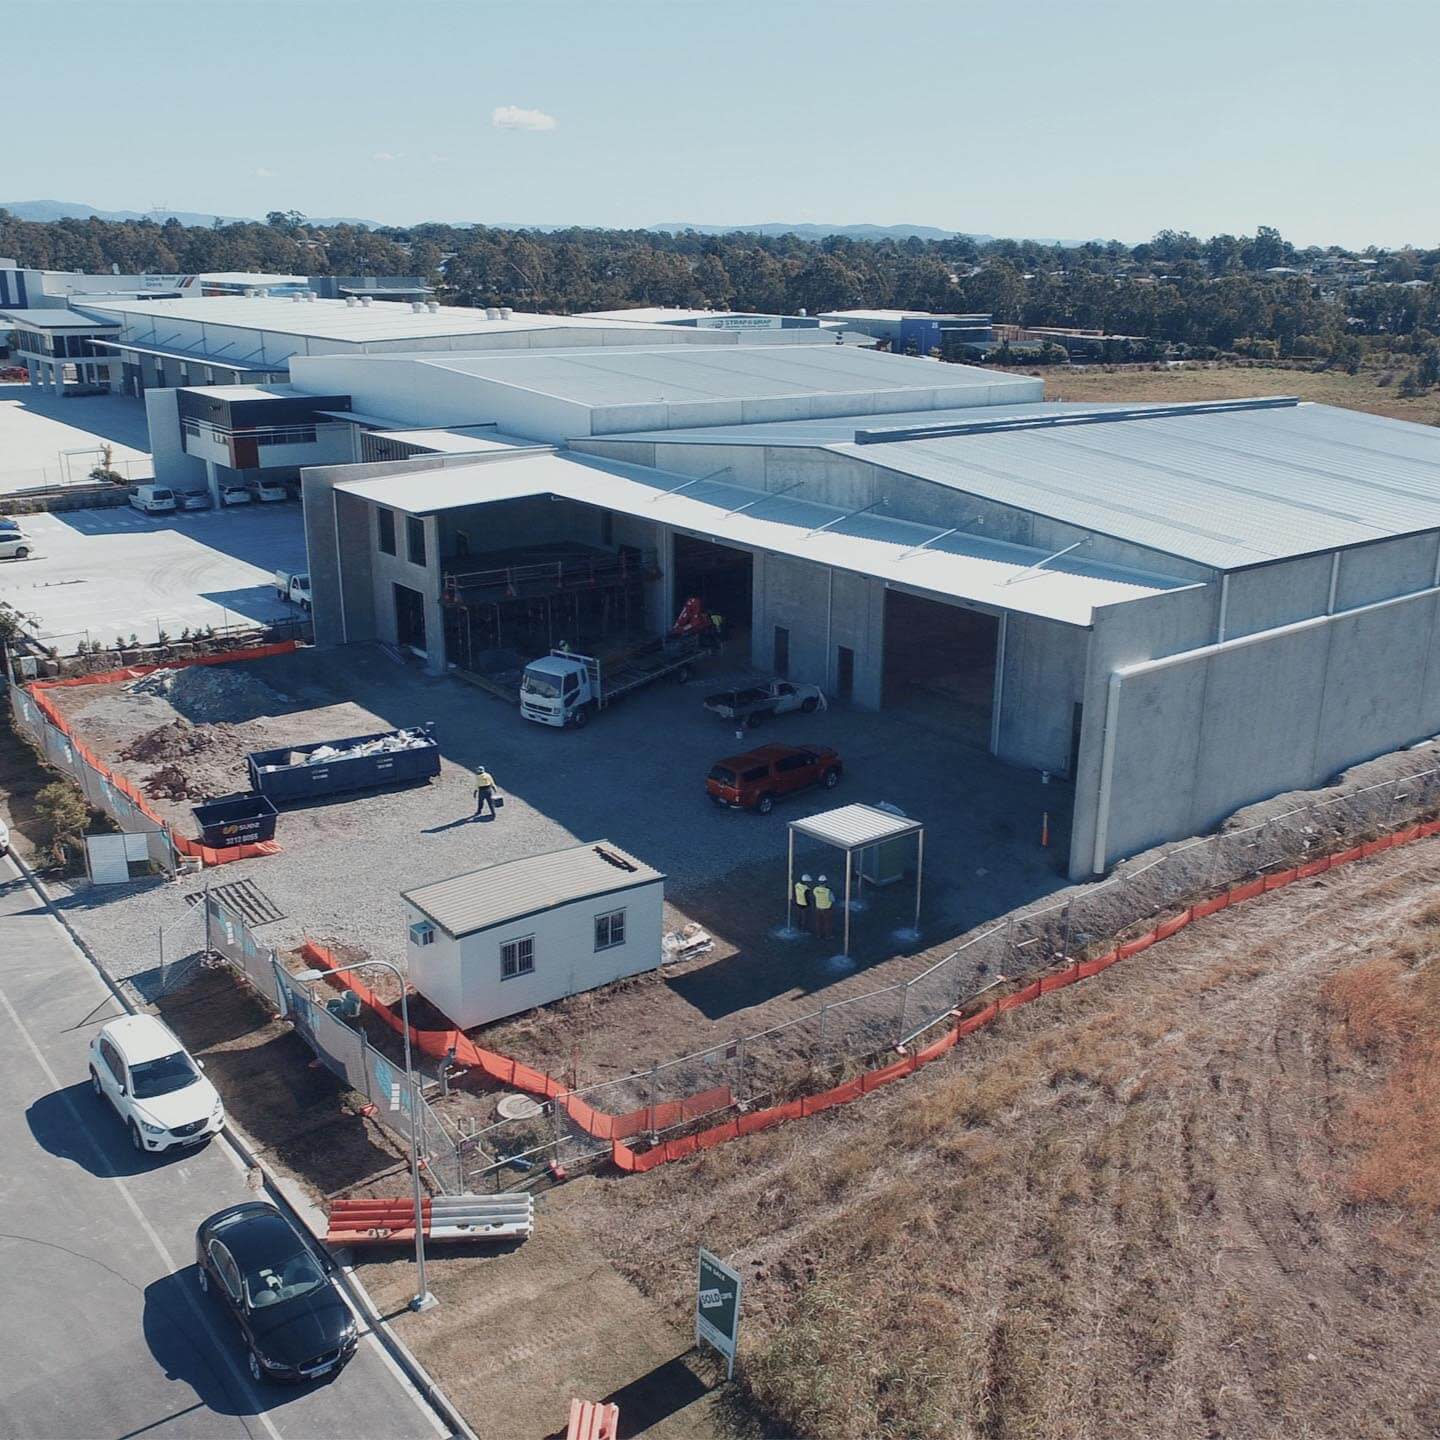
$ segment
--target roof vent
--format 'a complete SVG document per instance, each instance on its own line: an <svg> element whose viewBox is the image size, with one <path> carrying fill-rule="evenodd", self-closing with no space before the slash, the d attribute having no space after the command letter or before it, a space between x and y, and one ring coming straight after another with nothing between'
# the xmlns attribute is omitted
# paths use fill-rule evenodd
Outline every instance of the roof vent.
<svg viewBox="0 0 1440 1440"><path fill-rule="evenodd" d="M372 302L370 296L366 295L359 297L361 307L369 308Z"/></svg>
<svg viewBox="0 0 1440 1440"><path fill-rule="evenodd" d="M499 312L499 318L506 320L512 318L513 310L509 307L500 307Z"/></svg>
<svg viewBox="0 0 1440 1440"><path fill-rule="evenodd" d="M485 318L488 320L496 320L501 318L501 311L496 307L486 307L485 312Z"/></svg>
<svg viewBox="0 0 1440 1440"><path fill-rule="evenodd" d="M303 296L298 292L292 295L292 299L293 303L303 303Z"/></svg>
<svg viewBox="0 0 1440 1440"><path fill-rule="evenodd" d="M413 301L411 304L412 313L423 313L425 310L425 306L423 302L417 301Z"/></svg>
<svg viewBox="0 0 1440 1440"><path fill-rule="evenodd" d="M434 300L431 300L426 303L426 307L430 314L438 314L441 308L439 302Z"/></svg>
<svg viewBox="0 0 1440 1440"><path fill-rule="evenodd" d="M356 307L359 303L358 297L351 295L346 297L346 302L347 307Z"/></svg>
<svg viewBox="0 0 1440 1440"><path fill-rule="evenodd" d="M615 867L628 873L634 873L638 872L638 866L617 852L600 845L594 845L593 852L603 861Z"/></svg>

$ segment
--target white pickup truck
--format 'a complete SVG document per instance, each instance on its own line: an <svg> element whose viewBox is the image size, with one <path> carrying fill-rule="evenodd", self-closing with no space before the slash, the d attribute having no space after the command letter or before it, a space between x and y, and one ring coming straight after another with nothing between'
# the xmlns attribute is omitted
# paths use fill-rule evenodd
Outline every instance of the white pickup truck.
<svg viewBox="0 0 1440 1440"><path fill-rule="evenodd" d="M706 697L703 703L706 710L723 718L739 722L754 729L768 717L794 712L810 713L826 707L825 696L817 685L794 683L776 678L764 681L747 689L720 692Z"/></svg>
<svg viewBox="0 0 1440 1440"><path fill-rule="evenodd" d="M311 587L308 573L290 573L278 569L274 575L275 586L278 598L298 604L305 612L311 609Z"/></svg>

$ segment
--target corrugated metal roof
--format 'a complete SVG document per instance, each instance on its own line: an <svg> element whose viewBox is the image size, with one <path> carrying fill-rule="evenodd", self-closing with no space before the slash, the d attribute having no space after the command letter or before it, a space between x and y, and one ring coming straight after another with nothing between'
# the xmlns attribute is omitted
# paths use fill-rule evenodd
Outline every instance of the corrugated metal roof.
<svg viewBox="0 0 1440 1440"><path fill-rule="evenodd" d="M848 850L853 850L923 829L922 822L862 803L852 803L826 812L790 822L790 828L828 844Z"/></svg>
<svg viewBox="0 0 1440 1440"><path fill-rule="evenodd" d="M915 393L915 411L930 410L948 403L958 406L993 403L1006 396L1037 399L1042 383L1031 378L842 346L785 346L763 344L705 348L678 346L505 351L471 355L442 352L416 352L407 357L444 370L477 376L590 406L637 405L755 399L853 397L851 433L871 412L863 397Z"/></svg>
<svg viewBox="0 0 1440 1440"><path fill-rule="evenodd" d="M85 329L94 330L119 325L118 321L98 320L63 307L58 306L51 308L27 308L17 307L0 309L0 319L34 329Z"/></svg>
<svg viewBox="0 0 1440 1440"><path fill-rule="evenodd" d="M291 336L353 342L427 339L433 337L551 329L614 330L620 322L516 312L507 318L487 318L483 308L441 306L436 312L415 310L408 304L388 302L350 305L345 299L295 300L294 296L224 296L155 300L74 297L88 309L124 319L129 323L188 321ZM674 326L653 327L673 339ZM626 333L637 329L634 321L620 326Z"/></svg>
<svg viewBox="0 0 1440 1440"><path fill-rule="evenodd" d="M604 839L570 848L491 865L403 893L401 897L456 938L579 900L664 880L663 874Z"/></svg>
<svg viewBox="0 0 1440 1440"><path fill-rule="evenodd" d="M1223 570L1440 528L1440 433L1435 428L1317 404L1264 401L1226 406L1002 405L985 410L900 414L627 433L609 438L626 441L816 447ZM972 433L856 444L856 433L950 423L970 426Z"/></svg>
<svg viewBox="0 0 1440 1440"><path fill-rule="evenodd" d="M337 489L406 513L421 514L549 493L760 550L879 579L914 591L1082 626L1090 625L1094 608L1125 602L1183 586L1185 582L1065 556L1047 564L1048 551L869 513L849 515L839 508L713 480L702 481L645 467L551 452L372 478L339 482Z"/></svg>

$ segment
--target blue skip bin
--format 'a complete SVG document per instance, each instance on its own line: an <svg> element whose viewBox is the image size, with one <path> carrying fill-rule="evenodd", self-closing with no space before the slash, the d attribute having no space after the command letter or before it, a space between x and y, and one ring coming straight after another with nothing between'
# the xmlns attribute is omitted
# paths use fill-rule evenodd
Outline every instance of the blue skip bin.
<svg viewBox="0 0 1440 1440"><path fill-rule="evenodd" d="M440 773L440 754L432 723L424 726L312 744L251 753L246 759L252 788L278 804L403 783L429 780Z"/></svg>
<svg viewBox="0 0 1440 1440"><path fill-rule="evenodd" d="M266 797L252 790L216 797L192 808L192 812L200 829L200 839L205 846L221 848L273 840L278 815L275 805Z"/></svg>

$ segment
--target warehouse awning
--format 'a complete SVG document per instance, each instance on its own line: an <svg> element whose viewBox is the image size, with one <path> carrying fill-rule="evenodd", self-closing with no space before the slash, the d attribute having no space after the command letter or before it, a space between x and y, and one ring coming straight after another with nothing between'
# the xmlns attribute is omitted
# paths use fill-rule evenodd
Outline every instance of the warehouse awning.
<svg viewBox="0 0 1440 1440"><path fill-rule="evenodd" d="M339 482L335 489L411 515L425 515L546 494L664 524L711 541L794 558L874 578L918 594L1088 626L1094 609L1185 586L1187 582L984 537L962 528L943 528L892 518L876 507L850 511L803 498L803 485L771 493L725 481L723 470L699 478L574 454L521 452L516 457Z"/></svg>

